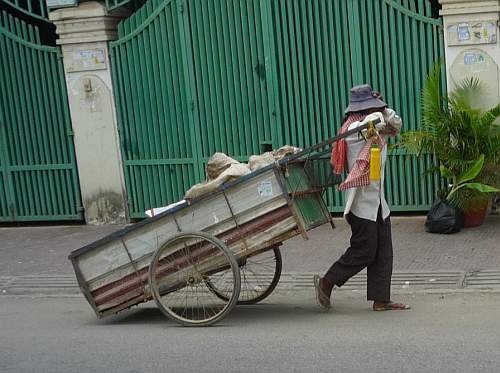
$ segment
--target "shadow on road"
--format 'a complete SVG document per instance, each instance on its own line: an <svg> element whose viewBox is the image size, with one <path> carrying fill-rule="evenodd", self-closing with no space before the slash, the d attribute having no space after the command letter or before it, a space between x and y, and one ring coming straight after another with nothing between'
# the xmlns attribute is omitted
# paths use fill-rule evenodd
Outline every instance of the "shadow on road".
<svg viewBox="0 0 500 373"><path fill-rule="evenodd" d="M279 323L286 319L286 323L293 322L301 323L316 320L319 318L346 315L353 318L361 317L365 317L373 313L366 305L352 304L352 301L345 304L336 305L334 309L330 311L323 311L314 303L305 303L301 304L293 303L288 304L278 303L269 303L247 306L236 306L226 318L215 325L217 327L226 327L236 325L241 325L269 323ZM116 325L139 325L144 324L151 325L153 324L173 326L178 326L178 324L171 320L151 303L143 307L135 308L114 316L110 316L106 318L89 323L91 325L105 325L109 326Z"/></svg>

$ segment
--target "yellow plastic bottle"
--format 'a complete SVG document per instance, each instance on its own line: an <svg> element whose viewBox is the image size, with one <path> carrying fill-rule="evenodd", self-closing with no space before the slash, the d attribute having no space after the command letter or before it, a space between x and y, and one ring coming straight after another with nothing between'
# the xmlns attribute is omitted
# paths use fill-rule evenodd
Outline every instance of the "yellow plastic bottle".
<svg viewBox="0 0 500 373"><path fill-rule="evenodd" d="M373 146L370 150L370 180L373 181L380 181L381 175L381 151L379 147L377 146Z"/></svg>

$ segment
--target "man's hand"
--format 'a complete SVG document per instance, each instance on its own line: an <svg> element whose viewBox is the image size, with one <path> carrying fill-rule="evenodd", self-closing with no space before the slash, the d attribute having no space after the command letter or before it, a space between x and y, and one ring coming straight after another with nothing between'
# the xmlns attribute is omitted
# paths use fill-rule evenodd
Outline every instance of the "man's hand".
<svg viewBox="0 0 500 373"><path fill-rule="evenodd" d="M364 120L363 119L363 124L370 122L373 122L379 120L380 122L375 125L377 129L383 129L381 128L385 127L385 119L382 113L380 112L375 112L366 116Z"/></svg>
<svg viewBox="0 0 500 373"><path fill-rule="evenodd" d="M385 128L378 131L380 135L396 136L398 133L398 131L393 128L388 124Z"/></svg>
<svg viewBox="0 0 500 373"><path fill-rule="evenodd" d="M363 121L363 124L367 124L366 123L378 121L379 122L375 124L375 128L370 127L366 130L363 130L363 133L366 138L370 138L377 137L379 133L379 131L385 128L385 123L384 118L381 112L376 112L371 114L367 115Z"/></svg>
<svg viewBox="0 0 500 373"><path fill-rule="evenodd" d="M394 110L390 109L385 109L383 113L385 120L387 124L384 129L379 132L381 134L392 136L396 136L400 131L402 126L402 122L401 117L398 116Z"/></svg>

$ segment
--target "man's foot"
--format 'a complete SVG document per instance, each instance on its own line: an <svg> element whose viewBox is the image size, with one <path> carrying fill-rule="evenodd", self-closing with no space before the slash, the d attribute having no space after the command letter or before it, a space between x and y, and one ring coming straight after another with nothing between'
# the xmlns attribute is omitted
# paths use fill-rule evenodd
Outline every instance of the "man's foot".
<svg viewBox="0 0 500 373"><path fill-rule="evenodd" d="M375 301L373 304L373 310L375 311L379 311L400 310L408 310L412 308L409 305L401 303L391 302L393 301L385 302L379 302Z"/></svg>
<svg viewBox="0 0 500 373"><path fill-rule="evenodd" d="M319 306L324 309L327 310L331 308L330 298L332 287L328 286L325 280L318 275L315 275L313 279L314 279L314 285L316 294L316 298Z"/></svg>

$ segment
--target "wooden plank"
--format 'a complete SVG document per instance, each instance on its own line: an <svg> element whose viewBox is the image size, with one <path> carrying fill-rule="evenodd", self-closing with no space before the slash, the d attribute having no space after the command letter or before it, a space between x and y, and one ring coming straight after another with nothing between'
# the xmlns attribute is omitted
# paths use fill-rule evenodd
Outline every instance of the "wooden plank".
<svg viewBox="0 0 500 373"><path fill-rule="evenodd" d="M122 277L135 271L126 252L121 241L115 241L111 244L107 245L102 250L93 250L85 255L85 260L80 262L83 278L87 281L92 283L93 289L95 284L102 286L104 279ZM147 234L147 238L138 232L134 232L134 235L125 238L125 243L130 252L133 259L141 269L144 266L142 262L149 262L151 256L156 250L160 246L169 238L178 232L174 222L165 227L159 226ZM285 198L280 197L248 210L236 217L239 224L245 224L262 216L282 207L287 204ZM235 228L235 222L231 219L227 219L226 221L217 223L205 228L201 227L197 230L203 230L218 235ZM191 231L197 229L186 229Z"/></svg>
<svg viewBox="0 0 500 373"><path fill-rule="evenodd" d="M77 261L84 279L90 281L98 278L114 270L130 265L130 259L120 239L123 239L133 259L133 261L152 253L170 237L178 232L177 226L171 214L132 231L121 238L105 244L77 257ZM227 196L239 224L243 224L282 206L286 203L281 187L272 169L264 173L256 176L243 183L235 184L226 191ZM220 191L212 197L202 199L174 214L182 231L209 231L218 234L234 228L234 224L226 201Z"/></svg>
<svg viewBox="0 0 500 373"><path fill-rule="evenodd" d="M99 315L106 315L113 309L115 312L146 300L145 290L148 284L148 274L151 258L157 249L181 229L183 231L203 231L211 233L225 241L236 256L246 256L294 236L299 233L297 217L293 215L287 200L288 193L284 193L285 184L278 179L279 173L273 167L246 178L241 178L241 182L231 183L224 188L211 195L196 200L191 204L147 222L139 223L135 227L122 230L110 237L79 251L72 255L73 260L79 270L93 302ZM182 265L173 272L168 266L162 269L166 276L161 282L168 288L172 288L182 272L189 270L189 265ZM215 257L208 256L202 259L202 264L206 271L220 270ZM179 242L177 251L184 245ZM176 248L172 247L169 252L176 252Z"/></svg>
<svg viewBox="0 0 500 373"><path fill-rule="evenodd" d="M135 298L126 303L122 304L119 305L111 309L108 309L104 311L99 311L98 315L100 319L101 318L112 314L116 314L122 311L130 308L137 305L137 304L141 303L142 298L142 294L141 296Z"/></svg>
<svg viewBox="0 0 500 373"><path fill-rule="evenodd" d="M136 271L135 268L137 268L141 275L145 273L150 263L154 251L133 262L135 267L129 263L125 266L113 271L108 272L98 278L88 282L89 289L92 291L105 287L127 277L130 280L135 278ZM249 247L257 249L263 246L264 240L273 240L272 233L276 236L281 235L281 231L277 232L273 226L272 215L271 220L261 217L240 227L242 231L241 233L247 236L252 236L250 239L251 243ZM234 254L243 250L243 244L240 238L234 236L238 233L233 224L233 231L217 236L227 242ZM284 225L284 230L289 230L296 226L295 219L280 222ZM256 235L255 231L267 231L269 234L263 238L260 236ZM278 218L282 219L283 214L278 214ZM264 229L260 226L263 224L268 227Z"/></svg>
<svg viewBox="0 0 500 373"><path fill-rule="evenodd" d="M128 281L111 288L103 293L96 292L95 300L98 305L97 310L102 311L114 307L122 303L130 304L129 301L137 296L143 291L143 287L147 280L148 272L143 269L141 276L132 278ZM296 226L295 221L292 216L282 221L257 234L252 235L252 239L245 255L258 251L269 244L269 241L273 238L287 239L299 234L299 231L290 227ZM181 269L169 274L162 278L161 285L167 287L176 283L182 274L191 270L191 266L181 266ZM201 262L197 263L197 268L202 272L210 272L221 266L221 262L215 262L216 259L208 257ZM231 251L243 253L244 249L241 239L236 243L230 247ZM145 299L137 298L138 304Z"/></svg>

